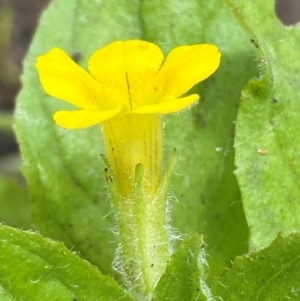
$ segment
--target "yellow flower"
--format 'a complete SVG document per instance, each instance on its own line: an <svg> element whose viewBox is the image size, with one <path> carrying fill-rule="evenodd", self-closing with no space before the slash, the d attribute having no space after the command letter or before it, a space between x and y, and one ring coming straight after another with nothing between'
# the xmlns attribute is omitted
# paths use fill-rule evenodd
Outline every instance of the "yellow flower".
<svg viewBox="0 0 300 301"><path fill-rule="evenodd" d="M189 107L200 99L197 94L181 97L196 84L211 75L218 68L221 55L216 46L207 44L176 47L171 51L165 61L162 51L154 44L137 40L114 42L96 51L89 60L88 65L89 73L75 63L62 49L54 48L48 53L39 57L36 65L42 85L45 91L52 96L69 103L80 109L74 110L59 111L54 114L54 121L60 126L67 129L80 129L101 123L108 159L113 172L114 181L109 183L112 199L117 212L122 253L121 266L129 281L139 294L150 296L164 271L169 258L170 246L167 222L166 194L168 181L174 161L174 157L163 179L161 175L162 155L162 115L179 111Z"/></svg>
<svg viewBox="0 0 300 301"><path fill-rule="evenodd" d="M54 114L54 120L59 126L69 129L80 129L101 123L110 162L117 182L122 195L128 197L132 196L132 177L136 164L141 163L145 166L145 185L149 193L154 193L159 183L162 151L161 114L173 113L184 109L197 102L199 98L197 94L181 97L196 84L210 76L218 68L221 55L216 46L205 44L177 47L170 52L164 63L164 56L160 48L154 44L138 40L116 41L96 51L89 60L88 67L90 74L78 65L61 49L55 48L48 53L39 57L36 65L43 88L49 95L70 103L80 109L71 111L59 111Z"/></svg>

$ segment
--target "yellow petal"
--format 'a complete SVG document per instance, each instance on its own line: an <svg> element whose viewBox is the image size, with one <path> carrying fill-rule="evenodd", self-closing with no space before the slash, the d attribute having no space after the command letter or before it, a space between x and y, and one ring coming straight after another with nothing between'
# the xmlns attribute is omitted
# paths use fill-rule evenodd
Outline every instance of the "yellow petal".
<svg viewBox="0 0 300 301"><path fill-rule="evenodd" d="M134 110L127 114L165 114L177 112L187 108L199 100L199 95L195 94L186 97L174 99L162 102L157 104L145 106L140 107Z"/></svg>
<svg viewBox="0 0 300 301"><path fill-rule="evenodd" d="M131 108L134 109L142 105L146 105L151 104L157 101L157 100L153 94L154 88L154 80L161 65L163 61L164 56L160 48L156 45L148 42L137 40L130 40L125 43L125 61L128 86L130 94Z"/></svg>
<svg viewBox="0 0 300 301"><path fill-rule="evenodd" d="M81 129L89 127L100 123L104 121L112 118L117 115L121 111L121 107L116 108L118 109L103 111L86 111L82 110L74 111L59 111L54 114L53 118L58 126L68 129Z"/></svg>
<svg viewBox="0 0 300 301"><path fill-rule="evenodd" d="M168 56L159 74L166 86L165 96L173 97L175 98L179 97L191 89L195 85L208 77L215 72L219 65L221 55L216 46L207 44L199 44L201 45L181 46L173 49Z"/></svg>
<svg viewBox="0 0 300 301"><path fill-rule="evenodd" d="M46 54L38 57L36 65L42 85L47 94L70 103L82 109L93 110L97 110L98 107L97 98L101 91L101 86L83 69L79 66L62 50L58 48L55 48Z"/></svg>
<svg viewBox="0 0 300 301"><path fill-rule="evenodd" d="M127 102L129 108L134 108L143 104L151 103L153 94L153 82L158 70L162 64L163 58L163 54L159 47L154 44L139 40L131 40L124 42L120 41L114 42L100 49L93 54L89 61L89 70L96 80L103 84L106 90L106 95L115 94L107 98L120 98Z"/></svg>
<svg viewBox="0 0 300 301"><path fill-rule="evenodd" d="M121 98L126 100L128 96L128 89L126 79L126 74L124 58L124 46L125 42L120 41L116 41L96 51L90 58L88 64L89 71L98 82L101 83L106 91L105 93L111 101L117 98Z"/></svg>

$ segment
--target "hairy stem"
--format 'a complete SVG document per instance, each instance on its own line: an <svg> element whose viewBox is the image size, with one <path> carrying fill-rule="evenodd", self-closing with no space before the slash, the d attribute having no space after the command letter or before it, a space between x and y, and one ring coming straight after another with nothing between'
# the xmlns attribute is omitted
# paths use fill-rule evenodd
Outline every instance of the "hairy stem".
<svg viewBox="0 0 300 301"><path fill-rule="evenodd" d="M117 213L119 225L120 245L120 256L117 260L119 264L118 269L125 275L127 286L132 292L134 296L142 300L150 300L153 291L157 283L164 272L169 258L171 249L167 221L167 211L166 198L168 185L175 163L175 152L173 152L164 177L161 182L155 194L151 195L145 193L143 182L144 182L144 166L141 164L136 165L135 172L135 192L134 199L124 199L118 192L117 186L113 182L112 178L107 176L108 182L113 200Z"/></svg>

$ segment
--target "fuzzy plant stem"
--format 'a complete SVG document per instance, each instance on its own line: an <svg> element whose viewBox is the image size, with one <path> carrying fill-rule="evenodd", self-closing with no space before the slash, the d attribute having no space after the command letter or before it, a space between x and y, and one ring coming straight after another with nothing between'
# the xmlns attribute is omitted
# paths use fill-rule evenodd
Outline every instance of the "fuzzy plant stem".
<svg viewBox="0 0 300 301"><path fill-rule="evenodd" d="M126 286L138 299L143 300L150 299L153 291L162 274L164 273L170 254L171 249L170 240L167 222L167 206L166 199L168 186L176 160L175 149L170 158L165 174L155 195L145 195L143 187L144 166L140 164L137 165L135 171L135 195L134 199L124 199L118 192L117 187L113 182L112 178L107 174L106 176L118 217L120 241L119 254L116 260L117 268L125 277Z"/></svg>

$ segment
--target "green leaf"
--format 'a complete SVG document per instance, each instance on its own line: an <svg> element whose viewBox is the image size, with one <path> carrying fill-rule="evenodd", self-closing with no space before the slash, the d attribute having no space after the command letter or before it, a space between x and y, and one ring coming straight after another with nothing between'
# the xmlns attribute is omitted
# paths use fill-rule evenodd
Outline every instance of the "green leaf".
<svg viewBox="0 0 300 301"><path fill-rule="evenodd" d="M16 181L4 176L0 174L0 222L4 223L10 226L21 228L30 228L31 222L30 209L29 194L26 188Z"/></svg>
<svg viewBox="0 0 300 301"><path fill-rule="evenodd" d="M284 27L275 16L273 0L256 3L244 0L228 1L239 20L256 42L264 57L260 64L261 72L263 76L259 79L250 81L243 91L236 129L236 137L235 141L237 170L236 175L238 179L243 197L243 203L250 230L250 239L251 247L255 249L267 246L280 232L288 232L300 229L300 208L299 204L300 192L300 167L298 158L300 141L300 101L300 83L299 79L300 61L299 43L300 39L300 27Z"/></svg>
<svg viewBox="0 0 300 301"><path fill-rule="evenodd" d="M95 127L87 130L69 131L57 127L52 118L53 113L64 105L61 101L55 100L44 93L38 79L35 63L37 56L45 53L50 49L58 45L70 54L80 56L79 63L84 66L92 52L102 46L120 37L124 39L139 36L139 18L135 11L135 2L131 1L121 4L117 1L110 1L102 2L97 0L87 1L71 1L67 3L60 0L53 0L45 12L41 20L30 49L24 64L23 88L17 100L16 121L16 131L20 144L22 155L24 159L23 170L29 185L33 201L33 217L35 226L45 235L64 241L70 247L81 252L82 256L98 266L104 273L112 273L111 264L116 246L116 239L112 232L114 214L108 201L106 184L104 178L104 165L100 157L100 153L104 152L101 136L100 127Z"/></svg>
<svg viewBox="0 0 300 301"><path fill-rule="evenodd" d="M172 202L172 215L175 226L181 230L192 233L198 231L204 234L204 238L207 245L207 251L210 255L209 259L210 271L212 275L220 273L235 255L244 253L248 247L248 229L243 211L239 189L233 172L235 168L233 163L234 157L233 143L234 125L238 107L240 92L248 80L255 75L255 64L256 49L251 43L248 34L241 28L228 8L223 1L215 0L211 1L193 0L179 2L175 0L155 1L143 1L141 7L144 35L146 39L154 41L161 45L166 52L179 44L210 43L217 44L222 53L221 65L217 73L193 90L201 95L200 103L188 111L175 115L168 115L166 122L166 149L169 153L174 146L178 149L178 162L176 166L177 176L172 179L173 188L172 193L179 202Z"/></svg>
<svg viewBox="0 0 300 301"><path fill-rule="evenodd" d="M29 184L33 200L33 216L36 227L44 234L64 241L68 246L80 251L82 256L98 266L104 273L112 273L110 266L116 244L111 230L113 226L113 212L107 198L107 190L102 173L104 166L98 154L104 151L99 128L95 127L87 130L69 131L58 128L52 120L53 113L62 108L67 108L65 104L46 95L41 88L34 65L37 56L56 46L79 58L79 64L85 67L89 56L98 48L116 39L142 38L159 44L166 54L175 46L194 43L216 43L220 48L223 56L220 69L212 78L196 88L194 92L200 92L202 100L199 105L184 113L167 117L166 136L166 152L170 152L173 147L178 147L178 160L177 171L180 175L174 178L173 191L179 203L172 202L174 225L182 231L191 232L197 231L204 232L212 275L219 273L235 256L247 250L248 230L243 212L239 191L234 175L232 137L240 91L249 78L255 74L255 63L256 49L222 0L205 1L201 0L192 0L181 2L175 0L159 1L127 1L123 4L119 1L71 1L53 0L42 18L24 65L23 88L18 98L16 114L16 129L24 161L23 169Z"/></svg>
<svg viewBox="0 0 300 301"><path fill-rule="evenodd" d="M115 300L134 301L116 283L111 277L102 275L95 267L79 258L61 243L46 239L37 233L21 231L6 226L0 225L0 264L1 268L0 287L0 301L12 300L49 301L58 300L63 301L78 300L117 301Z"/></svg>
<svg viewBox="0 0 300 301"><path fill-rule="evenodd" d="M193 235L181 243L180 247L176 251L171 258L170 262L167 267L166 271L160 280L154 292L153 300L160 301L169 301L180 300L185 301L200 300L207 300L206 295L210 292L204 281L204 270L206 270L207 266L202 236L197 235Z"/></svg>
<svg viewBox="0 0 300 301"><path fill-rule="evenodd" d="M300 241L300 234L296 233L289 236L280 236L267 248L257 252L237 258L234 263L232 268L223 275L219 277L212 288L213 293L221 297L220 300L241 301L258 301L262 300L266 301L299 300L299 295L300 259L299 255Z"/></svg>

